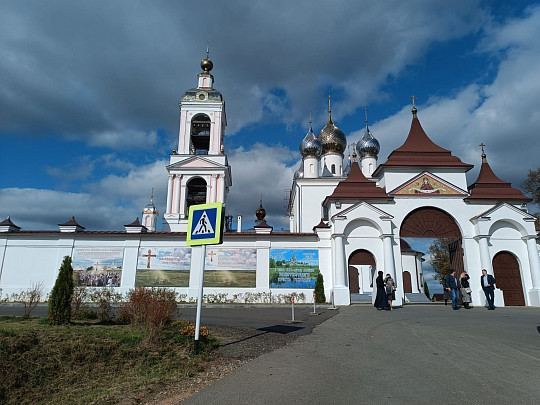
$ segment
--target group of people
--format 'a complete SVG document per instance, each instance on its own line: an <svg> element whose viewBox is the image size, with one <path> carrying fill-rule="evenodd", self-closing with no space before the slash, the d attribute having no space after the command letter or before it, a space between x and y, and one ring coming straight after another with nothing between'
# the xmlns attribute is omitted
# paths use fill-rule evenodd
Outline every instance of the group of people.
<svg viewBox="0 0 540 405"><path fill-rule="evenodd" d="M450 274L444 278L444 286L445 294L451 296L453 310L458 310L462 307L458 305L461 292L463 307L466 309L473 309L470 305L472 301L471 294L472 291L469 282L470 278L466 271L462 272L459 279L456 276L456 270L452 269ZM383 272L378 270L378 276L376 279L376 297L374 305L378 310L392 310L392 303L395 299L396 284L389 273L383 279ZM495 310L494 302L495 280L493 276L487 273L487 269L482 269L481 285L487 300L489 310ZM445 306L447 299L445 295Z"/></svg>
<svg viewBox="0 0 540 405"><path fill-rule="evenodd" d="M395 299L396 284L392 278L390 274L386 274L386 278L383 278L383 272L378 270L378 276L376 280L377 293L374 305L378 310L392 310L392 303Z"/></svg>
<svg viewBox="0 0 540 405"><path fill-rule="evenodd" d="M458 310L461 308L458 304L460 291L462 296L462 301L464 309L472 309L470 305L472 301L471 296L472 291L469 282L470 277L465 270L460 275L459 282L456 276L456 270L452 269L450 274L445 277L444 284L446 296L445 297L445 305L449 295L451 297L453 310ZM488 310L495 310L494 301L495 280L492 275L488 274L486 269L482 269L481 285L487 300L488 306Z"/></svg>

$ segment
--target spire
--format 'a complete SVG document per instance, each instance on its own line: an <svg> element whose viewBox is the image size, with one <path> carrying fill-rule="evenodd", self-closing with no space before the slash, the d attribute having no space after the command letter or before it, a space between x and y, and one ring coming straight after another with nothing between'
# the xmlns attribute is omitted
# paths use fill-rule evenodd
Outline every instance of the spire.
<svg viewBox="0 0 540 405"><path fill-rule="evenodd" d="M201 61L201 67L203 70L203 74L210 74L210 72L213 68L213 62L210 60L209 55L209 41L207 41L206 56L206 58Z"/></svg>
<svg viewBox="0 0 540 405"><path fill-rule="evenodd" d="M411 111L412 111L413 117L416 117L417 111L415 104L415 99L416 101L417 97L413 95L410 97L412 101L412 105L413 107Z"/></svg>
<svg viewBox="0 0 540 405"><path fill-rule="evenodd" d="M512 187L511 184L502 180L495 175L489 164L484 150L485 144L482 143L479 145L482 149L482 164L476 181L468 187L470 196L464 200L468 201L475 200L504 201L526 203L531 201L531 199L523 195L521 191Z"/></svg>
<svg viewBox="0 0 540 405"><path fill-rule="evenodd" d="M328 98L328 108L329 118L331 118L331 96L329 93Z"/></svg>

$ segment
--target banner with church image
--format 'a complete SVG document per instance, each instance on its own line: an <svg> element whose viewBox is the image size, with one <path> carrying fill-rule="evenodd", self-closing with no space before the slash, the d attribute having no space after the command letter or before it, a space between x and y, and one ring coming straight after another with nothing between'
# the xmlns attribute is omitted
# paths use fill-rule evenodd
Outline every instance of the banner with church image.
<svg viewBox="0 0 540 405"><path fill-rule="evenodd" d="M319 272L319 261L318 250L288 249L270 249L270 288L285 288L308 289L314 289L317 276Z"/></svg>
<svg viewBox="0 0 540 405"><path fill-rule="evenodd" d="M95 287L120 287L121 281L124 248L105 248L90 247L86 248L74 248L72 257L73 277L75 286Z"/></svg>
<svg viewBox="0 0 540 405"><path fill-rule="evenodd" d="M217 248L208 246L206 250L204 277L204 287L219 287L252 288L256 288L257 253L257 249L253 248Z"/></svg>
<svg viewBox="0 0 540 405"><path fill-rule="evenodd" d="M135 286L152 287L188 287L191 263L191 248L173 248L151 247L139 248L135 284Z"/></svg>

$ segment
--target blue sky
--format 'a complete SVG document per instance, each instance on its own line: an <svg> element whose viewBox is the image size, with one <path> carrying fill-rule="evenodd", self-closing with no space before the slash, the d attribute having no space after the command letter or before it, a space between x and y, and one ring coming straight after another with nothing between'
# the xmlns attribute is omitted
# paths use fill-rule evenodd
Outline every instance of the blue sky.
<svg viewBox="0 0 540 405"><path fill-rule="evenodd" d="M410 95L416 95L420 120L430 139L476 167L468 173L469 185L476 179L480 162L479 143L485 143L488 160L498 177L518 187L530 169L538 168L540 116L540 6L530 1L433 0L343 1L170 1L4 1L0 11L0 132L1 142L0 219L8 216L23 229L53 229L73 215L87 230L123 230L123 225L134 221L148 201L153 186L159 213L165 212L168 153L176 147L178 130L178 102L187 89L194 87L208 40L214 67L215 87L225 96L228 122L225 145L232 169L233 180L227 213L244 216L244 224L251 224L262 195L268 221L278 228L289 225L284 215L284 198L300 159L298 147L308 128L308 109L313 108L313 129L317 133L327 121L327 94L332 94L332 117L353 144L362 136L366 106L372 133L381 143L380 163L405 140L410 126Z"/></svg>

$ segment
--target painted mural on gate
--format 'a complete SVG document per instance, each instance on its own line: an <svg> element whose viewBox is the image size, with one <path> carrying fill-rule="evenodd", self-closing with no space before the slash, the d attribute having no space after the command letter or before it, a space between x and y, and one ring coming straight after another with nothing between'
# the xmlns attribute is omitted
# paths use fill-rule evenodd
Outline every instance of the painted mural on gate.
<svg viewBox="0 0 540 405"><path fill-rule="evenodd" d="M319 263L318 250L288 249L270 249L270 288L292 288L313 289L319 272Z"/></svg>
<svg viewBox="0 0 540 405"><path fill-rule="evenodd" d="M464 193L427 174L424 174L404 186L393 192L393 194L400 195L434 195L438 196L443 195L460 195Z"/></svg>
<svg viewBox="0 0 540 405"><path fill-rule="evenodd" d="M206 250L204 277L204 287L229 287L252 288L256 288L257 250L250 248L216 248L208 246Z"/></svg>
<svg viewBox="0 0 540 405"><path fill-rule="evenodd" d="M139 248L135 286L154 287L185 287L189 286L189 278L191 263L191 248L172 248L150 247Z"/></svg>
<svg viewBox="0 0 540 405"><path fill-rule="evenodd" d="M96 287L119 287L121 283L121 279L124 248L105 248L90 247L86 248L74 248L72 259L74 286Z"/></svg>

